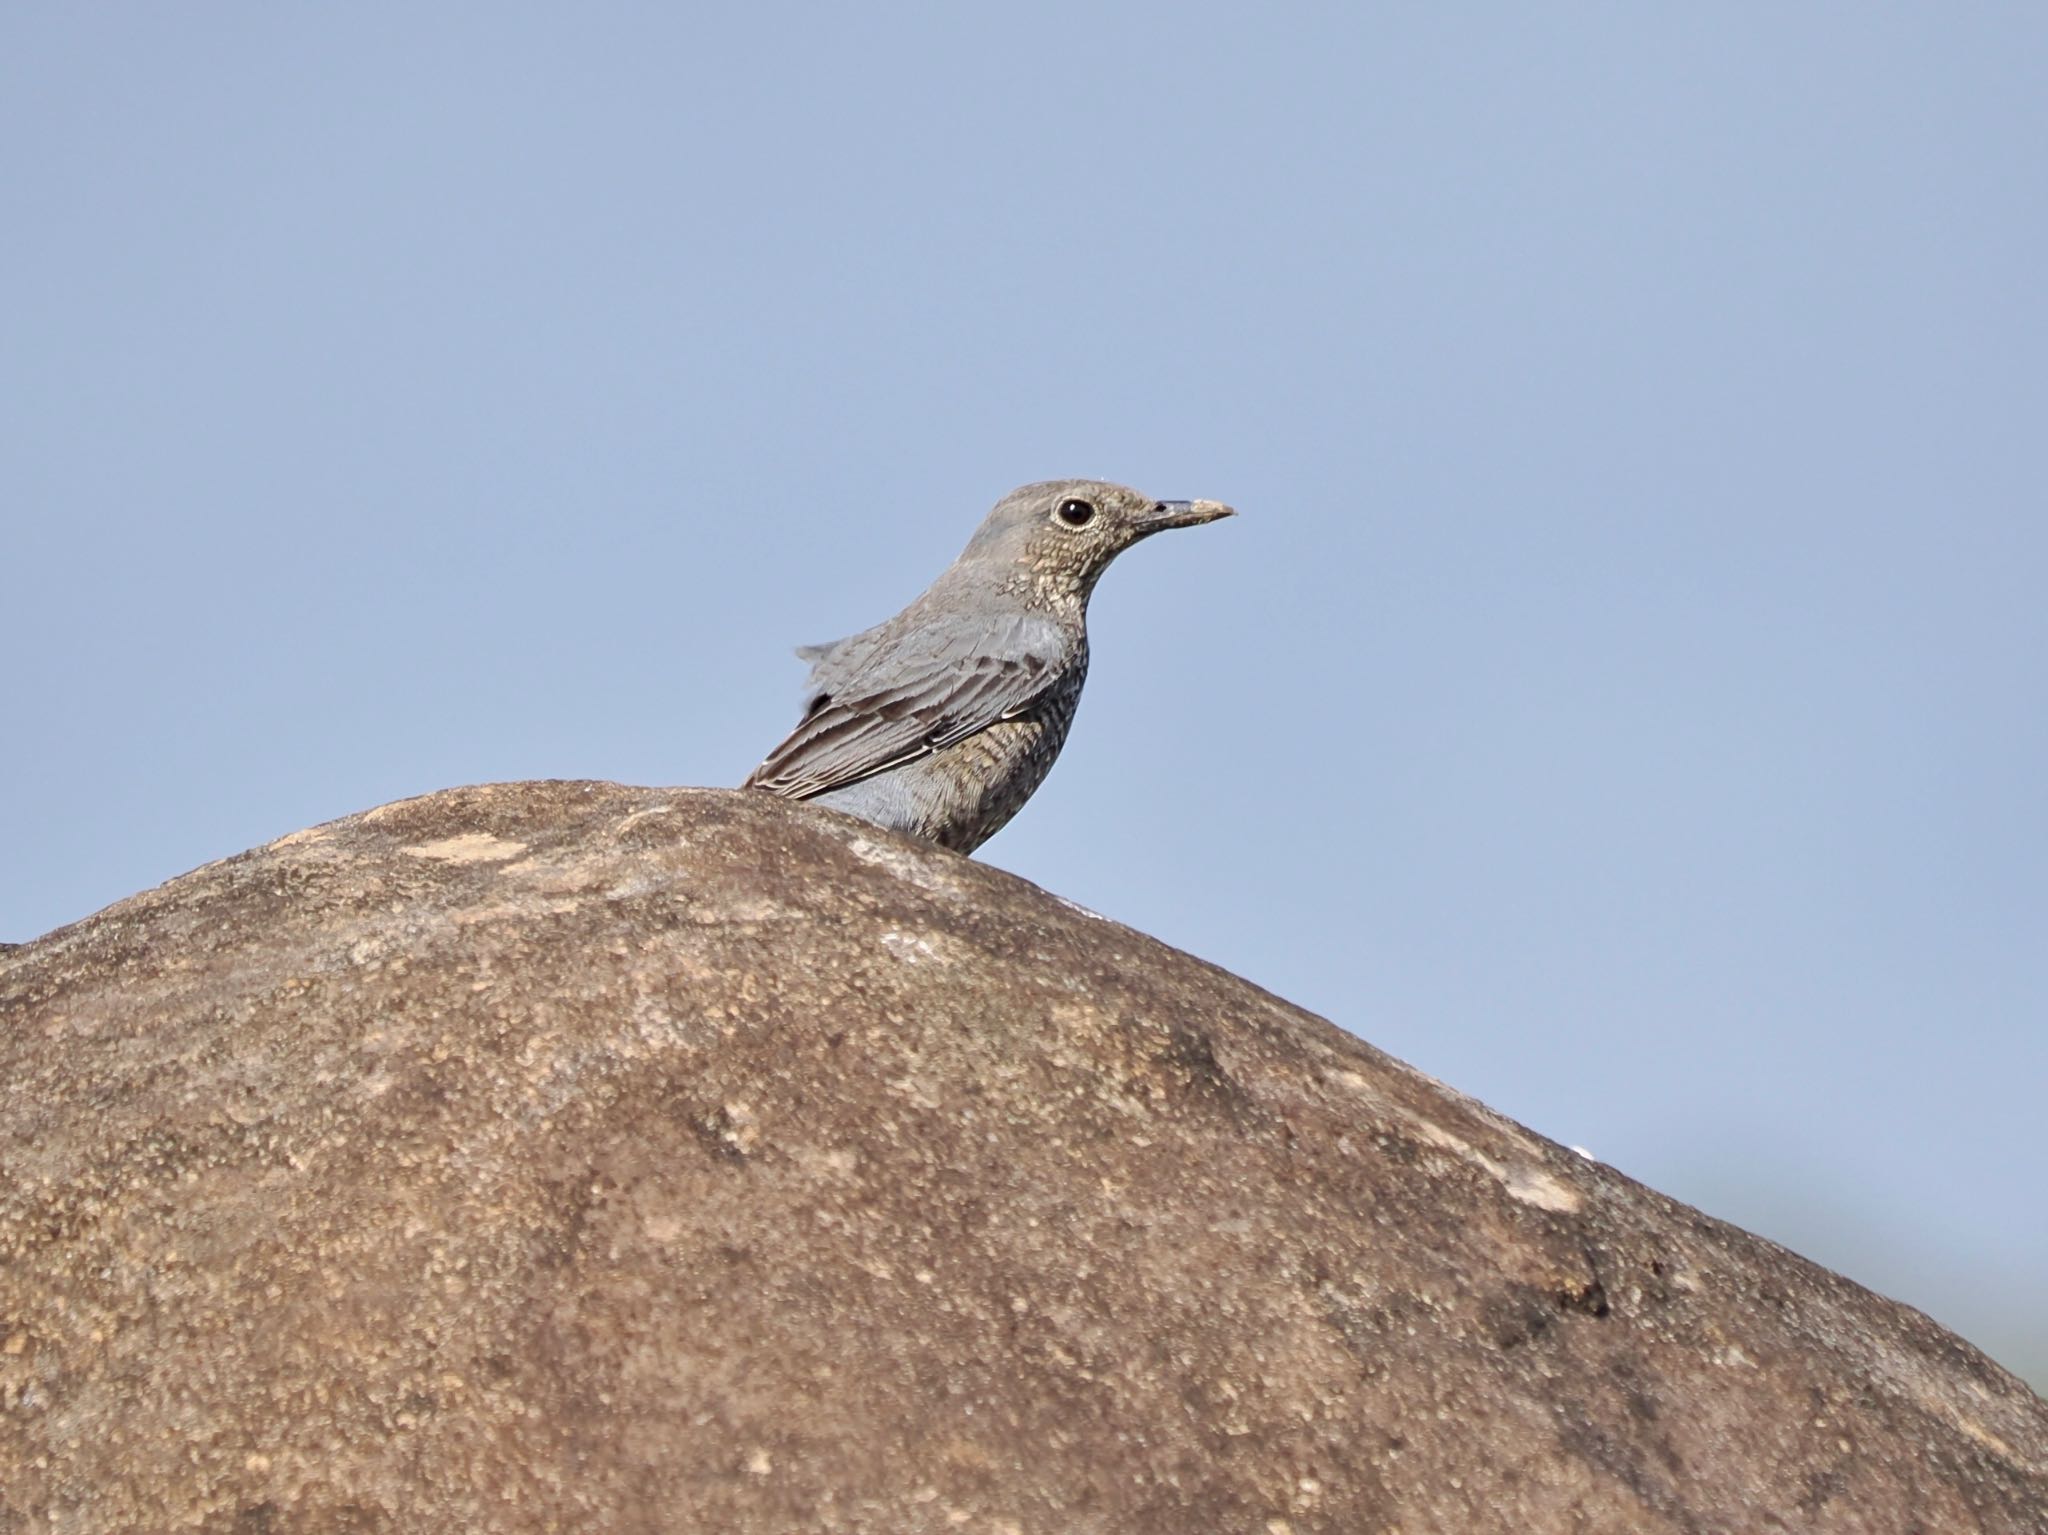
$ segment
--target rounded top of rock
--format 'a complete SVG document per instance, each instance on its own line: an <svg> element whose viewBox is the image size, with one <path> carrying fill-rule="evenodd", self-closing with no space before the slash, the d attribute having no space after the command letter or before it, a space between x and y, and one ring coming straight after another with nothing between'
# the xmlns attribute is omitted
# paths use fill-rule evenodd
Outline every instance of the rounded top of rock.
<svg viewBox="0 0 2048 1535"><path fill-rule="evenodd" d="M811 807L753 793L540 782L457 790L382 807L203 868L0 958L0 1528L957 1530L1108 1531L1947 1529L2038 1533L2048 1510L2048 1405L1930 1320L1564 1150L1242 980L986 867Z"/></svg>

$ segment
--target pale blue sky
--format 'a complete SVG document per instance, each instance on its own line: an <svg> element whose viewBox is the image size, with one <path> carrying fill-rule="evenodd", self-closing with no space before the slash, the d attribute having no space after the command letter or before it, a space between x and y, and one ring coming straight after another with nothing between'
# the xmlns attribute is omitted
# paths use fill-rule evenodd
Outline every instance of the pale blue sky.
<svg viewBox="0 0 2048 1535"><path fill-rule="evenodd" d="M986 859L1268 985L1549 1134L1930 1311L2038 1380L2048 1379L2048 601L2048 106L2048 11L1996 6L697 7L10 7L0 20L2 640L10 660L0 781L0 937L24 939L196 865L318 820L464 781L547 776L732 784L792 722L801 670L787 649L884 618L949 561L989 502L1020 480L1083 474L1236 503L1239 520L1147 543L1102 584L1089 692L1059 770Z"/></svg>

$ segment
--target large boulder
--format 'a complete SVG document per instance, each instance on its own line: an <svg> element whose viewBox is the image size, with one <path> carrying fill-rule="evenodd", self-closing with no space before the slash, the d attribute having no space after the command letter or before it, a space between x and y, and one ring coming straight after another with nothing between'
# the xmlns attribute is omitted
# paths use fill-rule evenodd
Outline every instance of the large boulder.
<svg viewBox="0 0 2048 1535"><path fill-rule="evenodd" d="M384 807L201 869L0 959L0 1530L978 1532L2012 1532L2048 1531L2048 1403L1929 1319L1563 1149L1243 981L983 865L808 807L747 793L546 782L459 790Z"/></svg>

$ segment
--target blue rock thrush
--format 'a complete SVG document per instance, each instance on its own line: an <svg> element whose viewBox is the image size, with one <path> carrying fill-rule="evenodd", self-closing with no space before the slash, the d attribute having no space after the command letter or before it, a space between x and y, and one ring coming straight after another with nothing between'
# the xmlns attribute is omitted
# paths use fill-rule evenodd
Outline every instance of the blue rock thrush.
<svg viewBox="0 0 2048 1535"><path fill-rule="evenodd" d="M1064 479L1021 487L997 504L952 566L895 618L846 639L797 651L811 666L802 720L744 785L818 803L966 854L1007 823L1045 778L1067 735L1088 668L1086 610L1095 582L1117 554L1151 533L1225 518L1233 509L1213 501L1158 501L1118 484Z"/></svg>

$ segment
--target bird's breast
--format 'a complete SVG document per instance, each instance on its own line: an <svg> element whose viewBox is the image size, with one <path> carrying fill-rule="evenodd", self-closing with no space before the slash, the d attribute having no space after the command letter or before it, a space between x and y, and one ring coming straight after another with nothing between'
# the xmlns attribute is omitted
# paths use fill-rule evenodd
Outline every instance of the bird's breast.
<svg viewBox="0 0 2048 1535"><path fill-rule="evenodd" d="M1001 721L939 752L919 764L920 775L939 790L935 812L922 834L957 851L970 852L1009 820L1043 781L1061 750L1073 719L1086 669L1085 649L1077 662L1035 700L1029 710L1012 719Z"/></svg>

